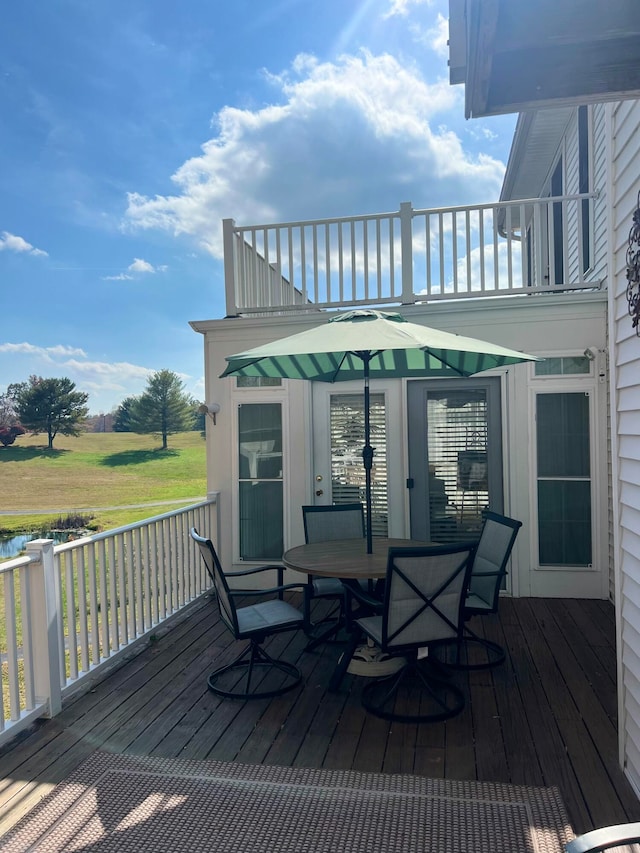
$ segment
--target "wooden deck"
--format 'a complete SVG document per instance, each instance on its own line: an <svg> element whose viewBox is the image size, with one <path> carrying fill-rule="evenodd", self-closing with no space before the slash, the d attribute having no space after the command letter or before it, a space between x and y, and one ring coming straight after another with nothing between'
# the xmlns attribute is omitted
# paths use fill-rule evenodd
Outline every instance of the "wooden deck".
<svg viewBox="0 0 640 853"><path fill-rule="evenodd" d="M486 619L486 635L506 642L509 660L500 668L453 676L467 691L468 701L464 713L446 723L424 725L390 724L364 713L358 700L364 679L348 675L335 695L325 690L341 646L327 645L312 653L304 653L305 639L300 633L274 637L269 649L297 662L306 676L304 686L280 698L245 703L218 699L206 689L206 676L220 657L231 655L230 636L220 623L213 601L206 596L170 631L81 696L69 702L55 719L41 722L36 729L0 751L0 834L97 749L134 754L413 774L436 777L559 786L576 833L603 825L640 819L640 803L619 770L617 758L614 613L612 605L601 601L528 599L501 601L499 616Z"/></svg>

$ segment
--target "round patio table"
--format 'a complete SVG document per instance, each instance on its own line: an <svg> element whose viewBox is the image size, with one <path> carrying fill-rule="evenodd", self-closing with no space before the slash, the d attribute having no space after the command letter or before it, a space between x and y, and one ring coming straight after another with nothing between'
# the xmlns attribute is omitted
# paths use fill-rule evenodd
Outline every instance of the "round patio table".
<svg viewBox="0 0 640 853"><path fill-rule="evenodd" d="M311 543L294 547L285 551L282 561L286 567L312 575L345 579L380 579L386 576L388 550L392 547L420 547L429 545L429 542L409 539L373 537L373 553L366 554L366 538L350 539Z"/></svg>

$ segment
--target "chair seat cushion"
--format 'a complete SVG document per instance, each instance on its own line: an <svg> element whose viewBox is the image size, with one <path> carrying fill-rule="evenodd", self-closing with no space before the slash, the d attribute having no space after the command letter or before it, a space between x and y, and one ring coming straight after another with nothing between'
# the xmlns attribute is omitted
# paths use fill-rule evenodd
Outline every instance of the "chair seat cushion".
<svg viewBox="0 0 640 853"><path fill-rule="evenodd" d="M339 578L322 577L314 578L312 582L314 596L341 596L344 592L344 588L342 583Z"/></svg>
<svg viewBox="0 0 640 853"><path fill-rule="evenodd" d="M312 583L313 587L314 596L341 596L344 592L344 587L341 579L330 577L319 577L313 579ZM368 589L368 580L364 579L358 581L359 586L366 592Z"/></svg>
<svg viewBox="0 0 640 853"><path fill-rule="evenodd" d="M361 618L356 620L356 622L365 633L372 638L374 642L380 645L382 640L382 615L375 615Z"/></svg>
<svg viewBox="0 0 640 853"><path fill-rule="evenodd" d="M473 593L468 593L465 599L464 606L465 610L480 613L489 611L492 609L491 604L486 601L478 595Z"/></svg>
<svg viewBox="0 0 640 853"><path fill-rule="evenodd" d="M296 608L284 601L278 599L263 602L237 609L239 632L242 636L259 632L266 629L278 628L287 625L301 624L303 620L303 614Z"/></svg>

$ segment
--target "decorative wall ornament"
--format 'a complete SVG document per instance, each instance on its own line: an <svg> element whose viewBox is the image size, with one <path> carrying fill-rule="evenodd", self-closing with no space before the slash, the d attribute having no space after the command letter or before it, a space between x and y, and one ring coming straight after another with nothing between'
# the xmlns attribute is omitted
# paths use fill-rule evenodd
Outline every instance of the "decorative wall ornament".
<svg viewBox="0 0 640 853"><path fill-rule="evenodd" d="M640 193L639 191L636 209L633 214L633 223L629 232L628 245L626 256L626 268L627 288L626 292L629 313L632 318L632 327L636 330L636 334L640 337Z"/></svg>

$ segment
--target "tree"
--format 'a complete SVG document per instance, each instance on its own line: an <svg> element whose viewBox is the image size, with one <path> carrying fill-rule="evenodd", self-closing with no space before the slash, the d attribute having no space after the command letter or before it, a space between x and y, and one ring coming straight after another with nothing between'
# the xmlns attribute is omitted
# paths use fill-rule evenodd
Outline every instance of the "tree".
<svg viewBox="0 0 640 853"><path fill-rule="evenodd" d="M15 397L8 392L0 396L0 444L6 447L14 443L15 439L18 435L24 435L26 431L19 421L17 415Z"/></svg>
<svg viewBox="0 0 640 853"><path fill-rule="evenodd" d="M114 432L132 432L131 421L131 413L137 399L133 396L129 396L124 399L116 409L113 415L113 428Z"/></svg>
<svg viewBox="0 0 640 853"><path fill-rule="evenodd" d="M15 439L18 435L23 435L27 432L21 425L17 424L11 426L0 426L0 444L6 447L14 443Z"/></svg>
<svg viewBox="0 0 640 853"><path fill-rule="evenodd" d="M88 394L75 390L75 384L68 378L44 378L32 375L27 382L9 386L8 392L15 400L16 413L22 425L35 433L46 432L48 436L48 446L51 450L56 435L78 436L81 432L81 425L88 415Z"/></svg>
<svg viewBox="0 0 640 853"><path fill-rule="evenodd" d="M146 389L135 401L130 410L130 427L133 432L159 434L162 438L162 449L167 449L168 435L192 429L194 420L193 401L189 394L184 391L184 384L175 372L165 369L155 373L149 378Z"/></svg>

